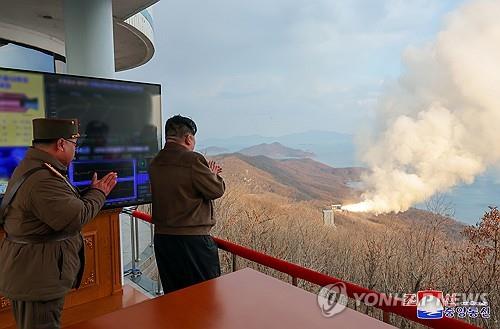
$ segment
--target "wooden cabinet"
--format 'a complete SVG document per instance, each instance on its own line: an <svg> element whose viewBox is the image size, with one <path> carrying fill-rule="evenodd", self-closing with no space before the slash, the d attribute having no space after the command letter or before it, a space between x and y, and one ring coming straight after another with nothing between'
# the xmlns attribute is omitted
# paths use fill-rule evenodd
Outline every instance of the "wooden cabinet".
<svg viewBox="0 0 500 329"><path fill-rule="evenodd" d="M108 211L103 211L91 222L84 227L83 231L86 261L84 273L81 286L78 290L74 290L66 296L65 305L65 309L69 308L122 292L121 275L120 235L119 220L119 210L110 210ZM4 297L0 295L0 329L12 326L13 322L10 315L10 302ZM4 232L0 230L0 238L4 238Z"/></svg>

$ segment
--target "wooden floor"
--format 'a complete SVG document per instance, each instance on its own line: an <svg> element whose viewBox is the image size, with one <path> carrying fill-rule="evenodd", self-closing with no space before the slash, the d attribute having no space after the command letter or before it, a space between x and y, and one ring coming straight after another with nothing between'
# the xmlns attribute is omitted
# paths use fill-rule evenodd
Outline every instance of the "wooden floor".
<svg viewBox="0 0 500 329"><path fill-rule="evenodd" d="M62 326L65 327L76 323L94 318L120 309L125 308L149 299L149 297L129 285L123 285L123 294L118 294L104 298L85 304L74 307L63 311L62 320ZM8 329L16 329L11 313L4 314L0 314L0 327Z"/></svg>

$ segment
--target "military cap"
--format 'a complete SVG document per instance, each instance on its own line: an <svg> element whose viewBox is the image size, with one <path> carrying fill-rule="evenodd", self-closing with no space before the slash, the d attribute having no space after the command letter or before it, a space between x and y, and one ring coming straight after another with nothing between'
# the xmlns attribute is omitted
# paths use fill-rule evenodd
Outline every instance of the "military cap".
<svg viewBox="0 0 500 329"><path fill-rule="evenodd" d="M65 119L43 118L33 119L33 141L48 141L57 139L61 138L68 139L76 138L80 137L79 130L79 124L77 119Z"/></svg>

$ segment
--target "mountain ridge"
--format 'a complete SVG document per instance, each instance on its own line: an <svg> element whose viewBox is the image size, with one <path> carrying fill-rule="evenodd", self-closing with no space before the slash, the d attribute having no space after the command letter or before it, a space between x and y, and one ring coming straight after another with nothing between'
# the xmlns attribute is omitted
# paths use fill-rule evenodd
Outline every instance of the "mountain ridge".
<svg viewBox="0 0 500 329"><path fill-rule="evenodd" d="M278 142L271 143L263 143L245 148L238 151L238 153L250 156L254 156L263 155L274 159L297 158L303 158L314 157L315 155L314 153L305 151L298 149L288 147Z"/></svg>

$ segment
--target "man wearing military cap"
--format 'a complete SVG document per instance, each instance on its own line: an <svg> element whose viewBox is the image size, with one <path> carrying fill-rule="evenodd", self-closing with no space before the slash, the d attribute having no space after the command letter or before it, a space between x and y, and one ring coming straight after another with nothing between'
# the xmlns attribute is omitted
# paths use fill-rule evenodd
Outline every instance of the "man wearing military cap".
<svg viewBox="0 0 500 329"><path fill-rule="evenodd" d="M19 329L31 329L38 328L51 329L60 327L60 318L65 296L71 288L78 288L83 272L83 240L79 230L96 216L104 204L106 197L116 184L117 177L116 173L109 173L99 181L94 173L91 185L87 190L81 192L71 185L66 176L68 166L74 157L79 134L77 119L34 119L33 124L33 145L26 153L25 157L12 174L0 208L0 225L3 221L6 238L0 242L0 293L11 300L14 316Z"/></svg>

